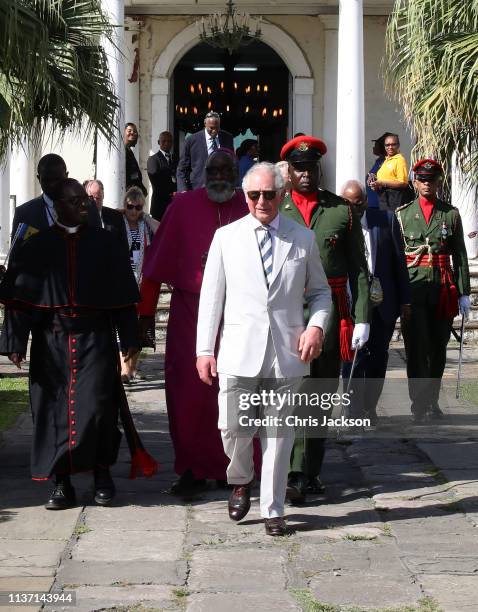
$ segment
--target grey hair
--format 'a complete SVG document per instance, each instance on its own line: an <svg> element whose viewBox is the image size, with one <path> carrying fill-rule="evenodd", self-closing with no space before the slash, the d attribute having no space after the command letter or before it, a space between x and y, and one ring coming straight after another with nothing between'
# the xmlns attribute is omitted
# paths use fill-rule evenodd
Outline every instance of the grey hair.
<svg viewBox="0 0 478 612"><path fill-rule="evenodd" d="M205 121L210 118L218 119L220 122L221 117L220 117L219 113L218 113L214 111L209 111L205 116L204 121Z"/></svg>
<svg viewBox="0 0 478 612"><path fill-rule="evenodd" d="M267 172L271 174L274 178L275 188L279 190L284 187L284 181L279 169L273 163L269 162L260 162L253 165L248 171L244 177L242 183L242 188L245 193L248 189L248 187L251 176L257 173L262 172Z"/></svg>
<svg viewBox="0 0 478 612"><path fill-rule="evenodd" d="M145 201L145 197L142 191L139 187L133 186L128 189L124 197L123 206L125 207L128 201L136 202L141 201L144 206Z"/></svg>
<svg viewBox="0 0 478 612"><path fill-rule="evenodd" d="M347 180L343 185L340 191L340 196L344 197L345 192L351 189L355 189L360 190L362 197L363 201L366 198L367 194L365 187L360 181L354 180Z"/></svg>
<svg viewBox="0 0 478 612"><path fill-rule="evenodd" d="M87 189L95 184L97 184L104 193L104 186L101 180L97 179L93 179L89 181L88 181L85 187L85 189Z"/></svg>

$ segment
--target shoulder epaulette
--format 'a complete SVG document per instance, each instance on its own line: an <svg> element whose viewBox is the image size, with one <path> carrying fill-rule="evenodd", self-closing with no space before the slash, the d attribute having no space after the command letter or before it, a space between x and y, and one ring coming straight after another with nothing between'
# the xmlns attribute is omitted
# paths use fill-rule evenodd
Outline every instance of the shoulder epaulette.
<svg viewBox="0 0 478 612"><path fill-rule="evenodd" d="M406 208L416 201L414 200L411 201L406 203L400 206L395 209L395 213L396 213Z"/></svg>

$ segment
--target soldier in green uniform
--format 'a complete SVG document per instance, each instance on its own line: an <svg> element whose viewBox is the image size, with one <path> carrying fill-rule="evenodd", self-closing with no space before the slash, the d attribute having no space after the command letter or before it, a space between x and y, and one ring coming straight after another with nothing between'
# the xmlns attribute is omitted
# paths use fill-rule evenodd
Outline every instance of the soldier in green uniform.
<svg viewBox="0 0 478 612"><path fill-rule="evenodd" d="M329 191L319 189L319 169L318 162L327 149L325 143L319 139L302 135L291 140L281 149L281 159L288 160L291 189L282 202L280 212L314 231L319 249L324 270L332 291L333 303L327 326L322 354L311 363L310 379L304 381L304 388L311 391L318 378L324 381L320 391L336 392L340 374L341 360L350 360L354 357L352 348L362 348L368 339L369 329L368 318L369 296L368 272L364 249L364 243L360 220L345 200ZM292 501L304 502L306 491L319 492L322 487L319 477L324 455L326 430L321 433L322 437L309 437L305 430L297 429L294 447L292 452L288 486L288 496ZM350 289L352 299L349 305L347 285Z"/></svg>
<svg viewBox="0 0 478 612"><path fill-rule="evenodd" d="M443 414L438 404L440 385L446 361L446 349L450 336L453 319L459 311L467 318L470 307L470 287L468 263L460 214L457 209L436 197L443 173L441 166L435 160L425 159L414 164L414 186L419 195L416 200L397 209L396 212L404 239L412 296L412 315L409 321L403 323L403 333L407 358L407 373L412 415L415 422L420 423L427 419L441 418Z"/></svg>

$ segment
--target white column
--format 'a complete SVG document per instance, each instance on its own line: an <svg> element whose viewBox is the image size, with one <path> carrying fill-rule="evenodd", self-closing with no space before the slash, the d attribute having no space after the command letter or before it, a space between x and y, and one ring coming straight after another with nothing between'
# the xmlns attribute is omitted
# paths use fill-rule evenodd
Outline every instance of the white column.
<svg viewBox="0 0 478 612"><path fill-rule="evenodd" d="M364 136L364 68L363 45L363 0L339 0L339 17L337 95L337 115L336 190L340 190L344 182L350 179L364 181L365 171Z"/></svg>
<svg viewBox="0 0 478 612"><path fill-rule="evenodd" d="M16 207L40 195L41 189L36 177L37 173L38 153L24 141L23 146L15 147L12 152L10 162L10 183L11 187L10 191L11 195L15 196Z"/></svg>
<svg viewBox="0 0 478 612"><path fill-rule="evenodd" d="M9 247L9 242L11 221L10 216L10 159L8 156L3 165L0 165L0 264L3 264L6 255Z"/></svg>
<svg viewBox="0 0 478 612"><path fill-rule="evenodd" d="M469 232L478 232L478 209L476 204L477 200L478 192L476 185L473 185L466 182L466 178L462 172L458 167L454 155L452 163L452 205L458 208L461 216L465 238L465 244L469 259L478 257L478 236L472 238L468 238Z"/></svg>
<svg viewBox="0 0 478 612"><path fill-rule="evenodd" d="M324 43L325 65L323 88L324 94L323 101L324 105L323 118L323 126L322 133L316 135L323 139L327 146L327 153L321 161L321 166L323 174L321 185L325 188L331 191L335 191L336 181L336 149L337 127L337 70L338 48L338 15L320 15L320 20L324 25Z"/></svg>
<svg viewBox="0 0 478 612"><path fill-rule="evenodd" d="M295 77L293 83L293 133L301 132L308 135L312 134L313 95L314 91L314 79L307 77Z"/></svg>
<svg viewBox="0 0 478 612"><path fill-rule="evenodd" d="M108 56L109 68L114 86L121 105L118 122L118 127L113 136L113 145L109 144L102 136L98 135L96 176L103 182L105 190L105 205L116 208L121 207L124 193L125 173L125 157L123 137L124 119L125 77L123 60L124 38L124 0L102 0L102 8L109 16L110 22L114 25L118 25L122 27L116 27L114 34L116 48L107 41L102 42Z"/></svg>
<svg viewBox="0 0 478 612"><path fill-rule="evenodd" d="M155 76L152 80L151 111L152 111L151 122L151 143L150 154L156 152L158 147L157 145L159 134L163 131L172 130L169 125L169 93L170 83L168 78Z"/></svg>
<svg viewBox="0 0 478 612"><path fill-rule="evenodd" d="M139 51L139 35L141 26L141 22L137 21L129 17L125 17L125 55L124 59L125 75L125 105L124 114L125 122L130 122L135 123L139 129L139 64L140 60Z"/></svg>

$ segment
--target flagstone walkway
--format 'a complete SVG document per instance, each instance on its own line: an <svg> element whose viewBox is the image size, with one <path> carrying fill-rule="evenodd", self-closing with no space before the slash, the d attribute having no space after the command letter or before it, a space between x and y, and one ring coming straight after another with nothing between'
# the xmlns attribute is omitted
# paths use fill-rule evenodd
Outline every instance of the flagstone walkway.
<svg viewBox="0 0 478 612"><path fill-rule="evenodd" d="M444 409L451 415L440 427L409 427L409 417L395 400L406 384L402 348L392 351L389 380L399 386L387 389L379 412L386 417L384 431L368 432L364 438L330 440L323 475L325 495L312 497L304 506L287 508L287 522L292 534L284 538L267 538L258 512L257 487L251 511L239 525L231 522L227 515L228 490L217 490L212 482L207 492L191 500L182 501L166 493L173 479L173 453L168 433L161 354L148 355L143 366L148 380L130 387L128 393L134 415L147 449L161 462L161 471L151 479L128 480L128 450L123 446L114 473L118 494L113 507L103 508L93 505L91 476L75 476L79 507L59 513L43 509L50 484L29 481L30 416L26 413L0 441L0 592L71 590L76 593L76 607L46 606L47 610L69 609L78 612L100 610L143 612L155 610L186 610L190 612L242 612L251 608L258 612L366 610L432 611L461 612L478 610L478 409L454 402L454 373L457 357L456 348L449 351L449 406ZM465 379L478 374L478 353L470 350L466 354ZM13 370L2 360L0 374L6 375ZM38 610L31 607L0 607L4 610Z"/></svg>

